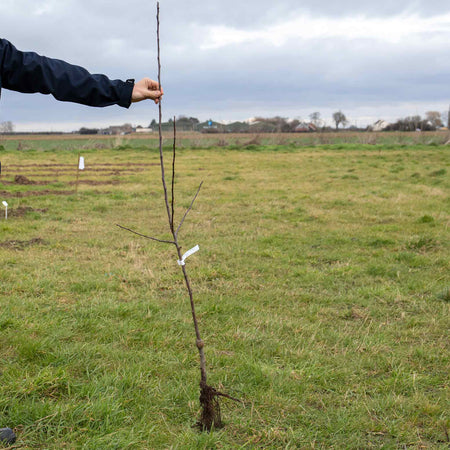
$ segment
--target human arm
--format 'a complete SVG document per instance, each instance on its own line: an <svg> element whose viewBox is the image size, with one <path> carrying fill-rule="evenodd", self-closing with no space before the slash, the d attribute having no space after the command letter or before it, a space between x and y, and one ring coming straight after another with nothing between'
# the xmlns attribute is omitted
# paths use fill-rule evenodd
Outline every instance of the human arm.
<svg viewBox="0 0 450 450"><path fill-rule="evenodd" d="M91 74L85 69L79 66L73 65L61 60L48 58L32 52L23 52L16 49L11 43L4 39L0 39L0 87L24 93L32 93L39 92L45 94L52 94L57 100L73 102L91 106L97 106L101 107L115 104L128 108L131 103L134 86L134 81L111 80L103 74Z"/></svg>

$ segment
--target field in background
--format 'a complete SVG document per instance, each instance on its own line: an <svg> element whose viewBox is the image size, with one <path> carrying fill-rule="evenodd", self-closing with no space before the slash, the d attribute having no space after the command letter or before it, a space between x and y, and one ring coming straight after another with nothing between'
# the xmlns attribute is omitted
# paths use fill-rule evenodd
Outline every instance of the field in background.
<svg viewBox="0 0 450 450"><path fill-rule="evenodd" d="M167 237L156 143L149 138L41 139L2 139L0 200L9 202L9 219L0 221L0 425L17 427L20 448L150 449L168 448L448 448L450 424L448 395L449 251L449 146L439 146L442 134L417 133L409 135L377 134L377 142L307 142L321 135L229 136L179 136L176 216L180 218L201 180L206 181L180 239L186 250L198 243L201 250L188 260L199 313L211 383L245 402L245 406L224 402L225 429L202 435L191 427L198 412L198 361L187 298L173 250L118 229L116 223L162 238ZM86 158L86 170L81 173L78 194L74 193L78 152Z"/></svg>
<svg viewBox="0 0 450 450"><path fill-rule="evenodd" d="M430 132L352 132L347 131L335 133L289 133L251 134L202 134L195 132L178 132L178 148L202 148L255 149L259 147L275 147L286 146L292 148L330 145L337 146L345 144L395 146L396 148L414 145L446 145L450 140L450 132L446 131ZM14 135L1 137L0 143L6 150L25 150L29 149L46 150L62 149L69 150L83 149L142 148L158 148L159 144L158 133L144 134L134 134L122 136L84 135ZM172 143L172 133L164 133L164 144L170 147Z"/></svg>

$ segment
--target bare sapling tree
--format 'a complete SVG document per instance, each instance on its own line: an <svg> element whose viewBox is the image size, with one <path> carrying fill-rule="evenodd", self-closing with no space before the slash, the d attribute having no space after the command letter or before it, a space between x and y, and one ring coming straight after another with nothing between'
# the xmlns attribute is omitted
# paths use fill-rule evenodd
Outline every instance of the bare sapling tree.
<svg viewBox="0 0 450 450"><path fill-rule="evenodd" d="M188 252L183 255L181 246L179 243L179 233L183 225L197 198L203 183L201 182L189 206L185 211L180 221L176 227L175 222L175 196L174 192L175 182L176 136L176 127L175 116L173 122L172 174L171 174L170 199L169 198L169 190L167 186L164 162L162 130L162 103L160 98L158 103L159 107L159 149L161 172L162 185L164 194L164 200L171 237L171 239L161 239L139 233L129 228L118 225L117 226L123 229L145 238L162 243L170 244L175 247L178 258L178 263L182 272L189 297L191 311L196 338L196 346L199 352L200 364L200 402L202 410L197 424L201 430L210 430L214 428L219 428L223 426L220 410L219 397L225 397L236 401L240 401L224 393L218 391L207 383L206 361L204 347L204 342L201 337L200 333L191 284L186 267L185 259ZM159 1L157 4L157 46L158 80L159 87L161 87L160 31L159 8Z"/></svg>

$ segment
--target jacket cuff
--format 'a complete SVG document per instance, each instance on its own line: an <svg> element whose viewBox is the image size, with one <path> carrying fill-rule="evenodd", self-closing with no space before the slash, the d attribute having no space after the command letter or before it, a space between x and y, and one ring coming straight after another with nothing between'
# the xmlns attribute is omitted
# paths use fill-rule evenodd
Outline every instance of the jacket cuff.
<svg viewBox="0 0 450 450"><path fill-rule="evenodd" d="M132 95L133 87L134 89L135 80L133 79L129 79L125 82L122 82L122 86L120 90L120 96L119 100L117 104L122 107L127 108L129 108L131 104Z"/></svg>

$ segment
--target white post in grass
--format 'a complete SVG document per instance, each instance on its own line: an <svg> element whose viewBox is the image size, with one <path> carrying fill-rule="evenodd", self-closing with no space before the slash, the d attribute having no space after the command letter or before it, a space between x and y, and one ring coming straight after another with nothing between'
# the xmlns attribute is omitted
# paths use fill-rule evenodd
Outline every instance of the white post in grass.
<svg viewBox="0 0 450 450"><path fill-rule="evenodd" d="M84 162L84 157L78 155L78 164L77 168L76 185L76 192L78 192L79 178L79 174L80 170L84 170L85 167Z"/></svg>
<svg viewBox="0 0 450 450"><path fill-rule="evenodd" d="M3 201L2 203L5 208L5 220L7 220L8 204L6 201Z"/></svg>

